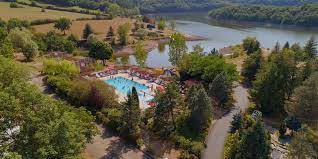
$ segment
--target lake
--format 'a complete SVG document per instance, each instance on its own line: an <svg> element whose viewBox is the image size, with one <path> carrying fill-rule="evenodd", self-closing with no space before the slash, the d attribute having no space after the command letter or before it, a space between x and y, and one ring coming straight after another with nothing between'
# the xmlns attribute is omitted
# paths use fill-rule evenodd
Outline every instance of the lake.
<svg viewBox="0 0 318 159"><path fill-rule="evenodd" d="M172 13L160 14L148 15L156 18L162 17L168 20L176 20L176 30L184 33L196 35L207 38L207 40L203 41L191 41L187 42L188 50L191 51L193 46L199 44L203 47L205 52L210 52L214 48L219 49L227 46L241 43L242 39L248 36L255 37L259 40L262 46L266 48L272 48L278 41L282 46L287 40L291 44L295 43L299 43L303 46L306 42L312 35L318 38L318 28L294 28L285 26L281 26L266 24L256 24L232 22L223 22L212 20L208 17L208 13L197 13L191 12L189 13ZM168 54L169 46L162 44L159 48L155 49L149 53L146 62L148 67L164 67L171 66L168 60L169 58ZM129 63L134 65L137 64L133 55L129 57Z"/></svg>

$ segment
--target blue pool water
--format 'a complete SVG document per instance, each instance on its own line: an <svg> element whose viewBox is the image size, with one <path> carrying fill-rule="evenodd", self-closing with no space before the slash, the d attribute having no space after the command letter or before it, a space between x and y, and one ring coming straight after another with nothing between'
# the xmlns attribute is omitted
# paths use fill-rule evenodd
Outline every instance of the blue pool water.
<svg viewBox="0 0 318 159"><path fill-rule="evenodd" d="M122 93L126 95L126 94L131 92L133 86L134 87L135 87L137 91L139 96L144 96L143 91L147 90L149 88L146 86L141 84L122 77L115 77L117 78L108 79L110 80L105 80L106 83L112 86L117 90Z"/></svg>

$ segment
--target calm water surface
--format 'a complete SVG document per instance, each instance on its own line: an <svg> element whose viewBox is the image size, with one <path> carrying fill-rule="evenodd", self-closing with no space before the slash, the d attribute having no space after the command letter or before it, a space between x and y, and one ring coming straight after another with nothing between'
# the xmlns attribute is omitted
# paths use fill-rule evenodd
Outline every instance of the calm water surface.
<svg viewBox="0 0 318 159"><path fill-rule="evenodd" d="M207 40L203 41L195 41L187 42L188 50L191 51L193 46L199 44L205 49L205 52L210 52L214 48L220 49L226 46L237 44L241 42L245 37L250 36L255 37L259 40L263 47L268 48L272 48L278 41L282 45L288 40L290 44L295 43L300 43L302 46L312 35L318 38L318 28L295 28L279 26L273 26L266 24L247 24L232 22L225 22L215 21L208 18L207 13L172 13L170 14L164 14L148 15L156 18L163 17L169 20L173 19L176 20L176 30L184 33L196 35L207 38ZM160 67L171 66L168 60L169 58L168 54L169 46L167 45L160 45L160 48L155 49L148 54L147 63L147 67ZM130 64L136 64L135 56L130 56L128 60Z"/></svg>

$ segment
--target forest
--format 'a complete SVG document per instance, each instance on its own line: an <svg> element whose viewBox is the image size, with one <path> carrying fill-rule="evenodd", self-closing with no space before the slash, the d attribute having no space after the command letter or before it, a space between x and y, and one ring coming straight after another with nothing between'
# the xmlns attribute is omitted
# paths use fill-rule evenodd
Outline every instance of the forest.
<svg viewBox="0 0 318 159"><path fill-rule="evenodd" d="M107 9L111 5L109 4L115 3L124 8L131 8L138 7L142 13L165 12L171 12L194 11L198 11L214 9L233 4L259 4L264 5L287 6L292 6L316 3L318 3L318 0L110 0L112 1L106 0L36 0L34 1L45 3L57 5L62 6L78 6L83 8L92 9L98 9L103 11Z"/></svg>
<svg viewBox="0 0 318 159"><path fill-rule="evenodd" d="M209 16L216 19L227 20L232 20L252 22L261 22L279 24L291 25L304 26L318 26L318 5L312 5L306 4L308 5L296 6L281 7L269 6L230 6L224 7L214 10L209 13Z"/></svg>

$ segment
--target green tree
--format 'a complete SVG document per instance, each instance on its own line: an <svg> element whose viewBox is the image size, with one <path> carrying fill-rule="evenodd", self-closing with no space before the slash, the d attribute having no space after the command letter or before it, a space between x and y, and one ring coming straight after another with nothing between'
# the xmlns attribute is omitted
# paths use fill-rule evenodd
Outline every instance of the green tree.
<svg viewBox="0 0 318 159"><path fill-rule="evenodd" d="M90 48L89 55L90 57L100 60L102 60L105 65L105 60L109 60L112 56L113 54L113 50L110 44L106 43L102 41L96 41L98 42L94 42Z"/></svg>
<svg viewBox="0 0 318 159"><path fill-rule="evenodd" d="M157 103L154 115L154 130L165 136L169 135L170 133L176 129L175 116L175 110L180 104L180 95L177 88L175 84L168 84L166 87L164 92L158 92L158 93L155 98L156 103Z"/></svg>
<svg viewBox="0 0 318 159"><path fill-rule="evenodd" d="M83 37L82 35L83 39L87 39L89 36L90 35L94 33L94 32L90 25L88 24L86 24L84 29L83 32Z"/></svg>
<svg viewBox="0 0 318 159"><path fill-rule="evenodd" d="M171 36L171 40L169 44L169 60L173 66L178 66L181 59L187 52L187 48L185 38L181 33L175 33Z"/></svg>
<svg viewBox="0 0 318 159"><path fill-rule="evenodd" d="M158 29L160 30L164 30L166 26L165 20L162 18L160 18L158 25Z"/></svg>
<svg viewBox="0 0 318 159"><path fill-rule="evenodd" d="M253 88L251 94L257 104L262 112L267 113L275 112L277 113L283 111L284 104L289 95L292 91L294 87L295 77L296 66L292 58L288 54L284 53L274 54L270 57L270 61L264 64L261 68L256 75L256 79L253 83Z"/></svg>
<svg viewBox="0 0 318 159"><path fill-rule="evenodd" d="M250 55L245 59L243 64L242 66L242 70L241 74L247 82L251 82L255 80L255 76L258 71L261 67L261 64L263 60L262 52L260 49L254 53Z"/></svg>
<svg viewBox="0 0 318 159"><path fill-rule="evenodd" d="M107 11L112 17L114 17L118 16L122 14L122 9L118 4L114 3L112 3L109 7Z"/></svg>
<svg viewBox="0 0 318 159"><path fill-rule="evenodd" d="M73 42L69 40L64 40L64 46L63 50L67 51L66 52L71 54L72 53L73 53L76 48L76 44Z"/></svg>
<svg viewBox="0 0 318 159"><path fill-rule="evenodd" d="M211 119L212 119L212 104L209 97L206 92L203 86L201 85L197 85L199 86L192 86L189 91L186 97L186 101L187 105L190 109L189 125L192 129L192 130L201 132L205 130L209 127Z"/></svg>
<svg viewBox="0 0 318 159"><path fill-rule="evenodd" d="M61 18L57 20L54 24L54 28L55 28L62 31L64 34L65 36L66 32L65 31L70 29L70 28L72 24L71 20L67 18Z"/></svg>
<svg viewBox="0 0 318 159"><path fill-rule="evenodd" d="M144 46L145 45L141 42L140 42L138 43L137 44L135 50L135 56L137 64L141 67L145 67L146 66L146 62L148 55L148 54L145 49Z"/></svg>
<svg viewBox="0 0 318 159"><path fill-rule="evenodd" d="M248 37L244 39L243 42L243 48L245 52L246 50L247 55L249 55L255 52L260 49L260 43L255 39L257 38Z"/></svg>
<svg viewBox="0 0 318 159"><path fill-rule="evenodd" d="M304 126L301 131L297 132L291 142L288 147L289 152L288 153L288 157L292 159L314 158L317 158L318 156L318 132L313 130L306 126Z"/></svg>
<svg viewBox="0 0 318 159"><path fill-rule="evenodd" d="M227 76L224 72L220 72L209 85L209 94L214 97L215 101L221 106L225 108L226 107L231 103L229 103L231 100L231 83L232 82L228 81Z"/></svg>
<svg viewBox="0 0 318 159"><path fill-rule="evenodd" d="M0 43L3 43L5 40L8 34L7 30L5 28L1 28L0 26Z"/></svg>
<svg viewBox="0 0 318 159"><path fill-rule="evenodd" d="M245 129L242 135L241 139L238 144L238 149L239 149L236 155L235 154L235 158L254 159L270 159L271 149L271 143L270 136L269 134L265 128L263 123L259 120L257 120L255 124L254 124L246 130Z"/></svg>
<svg viewBox="0 0 318 159"><path fill-rule="evenodd" d="M193 53L195 53L199 55L204 55L204 48L202 47L198 44L199 45L194 45L193 48Z"/></svg>
<svg viewBox="0 0 318 159"><path fill-rule="evenodd" d="M307 58L312 58L316 56L317 52L317 42L313 36L307 41L307 42L304 48L304 52L305 52Z"/></svg>
<svg viewBox="0 0 318 159"><path fill-rule="evenodd" d="M67 37L67 41L68 40L74 43L75 44L77 44L79 41L79 37L76 35L72 33Z"/></svg>
<svg viewBox="0 0 318 159"><path fill-rule="evenodd" d="M141 111L139 106L139 102L138 95L137 91L135 87L133 87L131 93L128 94L128 98L126 102L123 105L123 112L122 121L123 123L121 127L120 128L120 132L123 136L127 137L135 142L140 138L140 127L139 127L141 120L140 115L141 117Z"/></svg>
<svg viewBox="0 0 318 159"><path fill-rule="evenodd" d="M13 55L14 51L12 43L8 40L6 40L0 44L0 55L1 55L7 58L11 58L15 57Z"/></svg>
<svg viewBox="0 0 318 159"><path fill-rule="evenodd" d="M230 133L234 134L237 130L239 130L243 128L243 124L244 124L243 118L241 113L238 113L234 115L232 120L231 123Z"/></svg>
<svg viewBox="0 0 318 159"><path fill-rule="evenodd" d="M108 32L107 33L107 37L114 37L115 35L114 28L113 30L112 26L110 26Z"/></svg>
<svg viewBox="0 0 318 159"><path fill-rule="evenodd" d="M0 143L6 140L11 142L8 148L9 154L16 158L20 157L16 154L19 154L23 158L76 158L80 157L80 153L87 143L91 141L97 132L97 130L93 123L94 119L92 115L82 108L74 108L62 101L53 99L41 93L36 86L31 85L27 82L28 76L24 67L12 60L0 57L0 78L0 83L3 84L0 93L0 113L1 117L4 117L0 125L0 134L6 130L10 129L15 131L9 136L9 140L2 138L7 136L0 135ZM17 134L16 130L18 125L19 129ZM3 79L1 76L6 76Z"/></svg>
<svg viewBox="0 0 318 159"><path fill-rule="evenodd" d="M26 61L31 61L38 53L38 45L33 41L26 41L26 42L23 47L22 50L23 54L26 58Z"/></svg>
<svg viewBox="0 0 318 159"><path fill-rule="evenodd" d="M24 28L28 28L30 27L30 23L26 20L21 20L16 18L12 18L10 19L9 19L6 26L7 26L7 28L9 31L15 28L21 29Z"/></svg>
<svg viewBox="0 0 318 159"><path fill-rule="evenodd" d="M129 41L129 33L131 29L131 24L127 22L127 23L124 24L119 26L117 31L119 38L119 42L120 40L121 45L127 45Z"/></svg>
<svg viewBox="0 0 318 159"><path fill-rule="evenodd" d="M314 73L305 81L304 81L302 85L296 88L295 89L293 94L289 101L286 103L285 108L286 112L291 116L295 116L303 121L317 121L318 119L318 73Z"/></svg>
<svg viewBox="0 0 318 159"><path fill-rule="evenodd" d="M283 49L289 49L290 47L288 40L284 45Z"/></svg>
<svg viewBox="0 0 318 159"><path fill-rule="evenodd" d="M277 54L281 52L279 51L281 51L279 42L276 42L276 43L272 51L272 53Z"/></svg>

